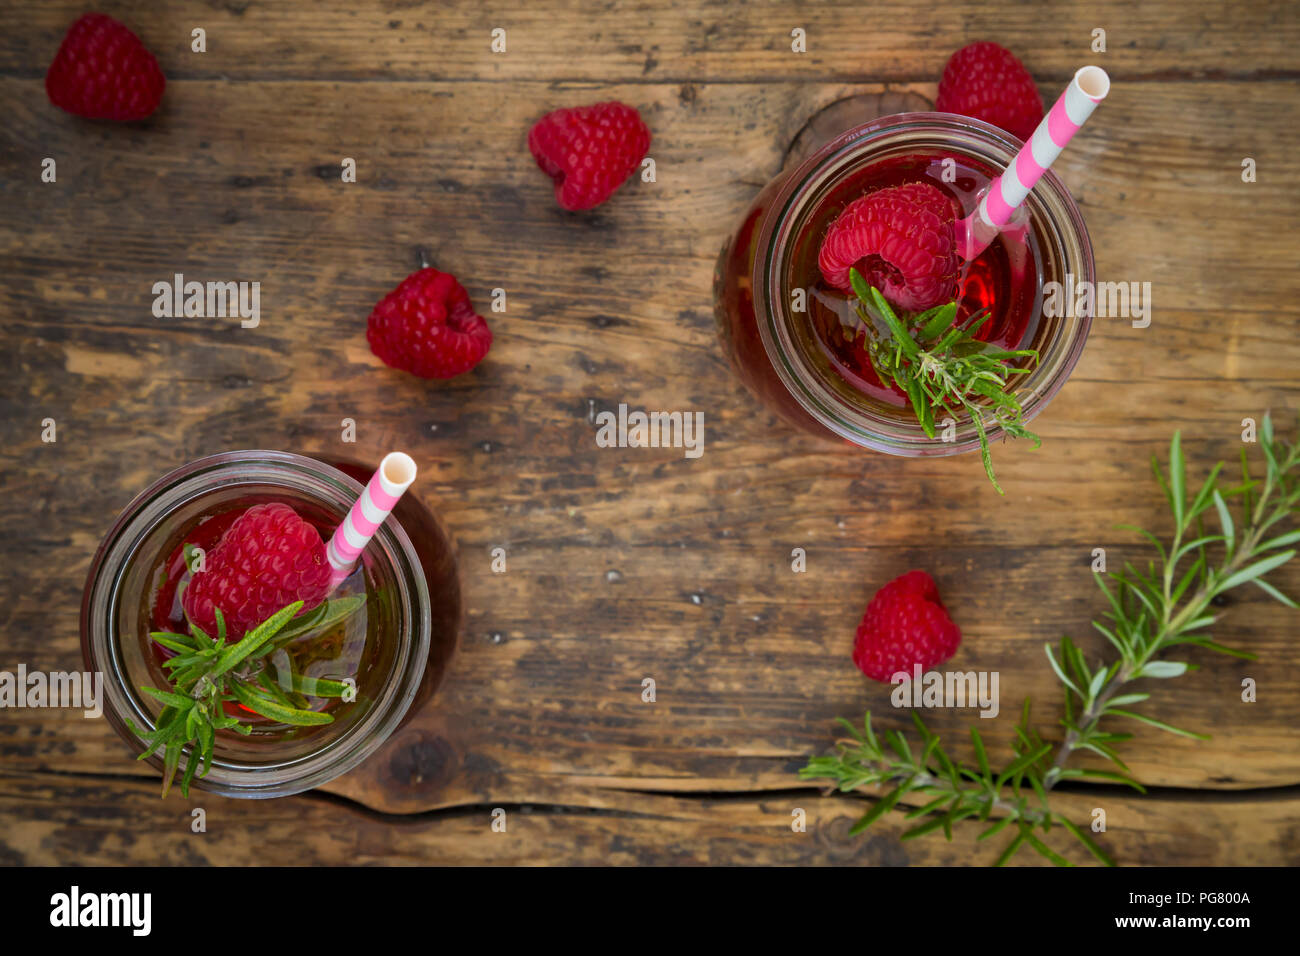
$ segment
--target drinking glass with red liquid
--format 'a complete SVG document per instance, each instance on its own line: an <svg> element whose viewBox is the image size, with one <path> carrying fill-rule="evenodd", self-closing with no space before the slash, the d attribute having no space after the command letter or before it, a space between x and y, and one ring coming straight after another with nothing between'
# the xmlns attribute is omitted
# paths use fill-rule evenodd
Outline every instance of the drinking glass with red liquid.
<svg viewBox="0 0 1300 956"><path fill-rule="evenodd" d="M346 697L301 697L296 706L329 715L330 722L298 727L267 718L230 699L221 704L226 716L236 718L249 733L217 730L211 770L191 785L235 797L278 797L315 787L358 765L433 696L454 651L460 624L460 596L454 549L441 524L415 495L404 495L329 600L350 599L359 606L342 619L297 635L269 655L265 667L316 681L350 682L356 691ZM89 573L82 606L82 646L88 669L105 673L105 716L136 752L147 749L136 728L148 733L156 727L164 705L143 688L170 689L167 661L175 653L151 638L154 632L188 633L181 597L192 575L190 557L197 546L210 556L233 523L256 504L286 504L328 541L374 470L352 461L325 462L281 452L245 450L197 460L164 476L127 506L100 546ZM154 752L149 761L162 770L162 755Z"/></svg>
<svg viewBox="0 0 1300 956"><path fill-rule="evenodd" d="M943 456L980 448L978 430L969 413L937 411L936 419L952 418L947 436L927 437L905 393L893 382L880 381L865 345L871 337L888 336L888 329L869 326L855 307L856 298L825 283L817 264L820 247L829 227L850 202L881 189L922 181L942 191L965 216L975 209L985 187L1005 170L1022 144L1014 137L980 120L941 113L906 113L885 117L848 131L785 170L759 193L722 249L715 272L715 314L722 344L737 375L763 403L793 424L811 433L902 456ZM1039 357L1015 360L1029 373L1010 376L1008 387L1020 401L1025 423L1041 411L1064 383L1082 351L1091 323L1091 311L1059 317L1043 310L1045 283L1095 280L1091 245L1079 211L1058 177L1046 173L1011 222L978 257L962 266L959 282L957 324L986 308L990 314L975 336L1000 349L1035 349ZM877 257L866 257L856 265L870 285L882 286L891 266ZM1003 433L989 405L988 439L995 442Z"/></svg>

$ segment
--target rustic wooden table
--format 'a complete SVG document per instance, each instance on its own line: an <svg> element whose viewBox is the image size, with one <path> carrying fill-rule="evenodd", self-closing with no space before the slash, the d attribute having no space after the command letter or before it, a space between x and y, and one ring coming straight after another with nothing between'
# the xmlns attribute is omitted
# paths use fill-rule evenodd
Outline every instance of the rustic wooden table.
<svg viewBox="0 0 1300 956"><path fill-rule="evenodd" d="M136 29L169 76L164 106L150 121L124 127L81 121L50 106L42 75L82 2L8 3L0 8L0 263L3 630L0 669L79 669L78 605L90 557L113 518L138 490L175 465L218 451L255 446L374 459L390 448L409 449L424 468L416 493L439 512L457 539L467 621L450 676L434 701L361 768L321 791L271 802L157 797L157 780L104 723L61 711L0 711L0 861L16 863L977 863L991 858L972 830L900 844L896 816L860 839L846 836L862 800L822 796L795 771L833 738L832 718L874 708L888 727L905 721L848 660L854 626L877 585L914 565L930 569L964 631L961 667L1000 671L1004 713L986 732L1005 753L1018 700L1031 695L1049 727L1061 701L1041 644L1069 632L1095 651L1088 622L1102 610L1088 570L1092 548L1106 547L1113 562L1150 554L1113 524L1168 525L1147 461L1181 428L1194 471L1237 453L1241 419L1296 406L1300 357L1300 203L1293 167L1300 145L1300 20L1287 0L1051 3L804 3L110 2L100 6ZM1069 384L1036 424L1044 447L997 450L1005 501L991 492L975 458L909 462L820 442L788 429L759 407L729 373L714 336L710 278L720 244L809 117L850 94L909 94L929 100L950 51L987 37L1019 52L1050 101L1078 65L1095 60L1113 75L1113 94L1056 166L1089 221L1100 278L1153 283L1152 325L1100 320ZM1075 786L1060 796L1078 818L1107 807L1109 849L1125 863L1211 864L1300 862L1300 702L1293 614L1252 589L1234 597L1219 639L1257 652L1256 664L1192 653L1202 669L1161 689L1149 712L1215 736L1204 743L1140 731L1124 752L1149 795ZM362 335L369 307L413 268L418 248L463 280L497 336L489 358L470 376L429 384L381 366ZM524 145L528 125L548 109L612 97L637 105L653 130L657 183L634 182L589 214L563 212ZM620 404L705 412L706 451L597 449L589 413ZM262 323L152 316L153 284L179 273L195 279L260 281ZM963 741L972 711L932 712L937 730ZM190 805L207 809L208 832L190 832ZM487 311L495 287L507 289L508 312ZM507 29L507 53L490 52L492 28ZM791 53L791 29L807 30L807 54ZM1257 703L1239 701L1245 676L1259 682ZM356 445L341 444L341 419L356 420ZM1300 592L1300 568L1287 568L1278 585ZM791 573L794 547L807 549L807 573ZM341 182L342 158L356 159L357 183ZM43 158L57 160L57 183L40 181ZM807 833L791 832L792 809L807 810ZM191 52L192 29L206 30L207 53ZM495 807L508 811L506 833L490 828ZM496 547L507 550L507 573L490 569ZM1106 30L1106 53L1090 52L1094 29ZM641 701L644 677L656 680L657 701ZM1257 161L1257 182L1242 182L1245 157ZM57 442L41 441L45 418L57 421Z"/></svg>

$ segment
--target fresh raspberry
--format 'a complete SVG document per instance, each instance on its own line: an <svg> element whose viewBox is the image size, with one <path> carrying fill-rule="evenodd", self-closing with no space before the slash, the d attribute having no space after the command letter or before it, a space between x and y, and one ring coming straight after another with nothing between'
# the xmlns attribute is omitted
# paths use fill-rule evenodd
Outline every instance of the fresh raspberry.
<svg viewBox="0 0 1300 956"><path fill-rule="evenodd" d="M423 268L409 276L373 308L368 320L367 339L373 352L389 366L407 371L424 378L450 378L474 368L486 355L492 342L492 334L484 319L473 311L468 294L455 277L432 268Z"/></svg>
<svg viewBox="0 0 1300 956"><path fill-rule="evenodd" d="M954 53L947 63L938 86L935 110L978 118L998 127L1027 142L1044 115L1043 104L1033 78L1018 58L1008 50L993 42L981 42L966 46Z"/></svg>
<svg viewBox="0 0 1300 956"><path fill-rule="evenodd" d="M47 73L46 90L52 103L69 112L86 118L128 121L144 119L156 110L163 95L165 80L156 59L130 29L107 15L88 12L75 21L69 29Z"/></svg>
<svg viewBox="0 0 1300 956"><path fill-rule="evenodd" d="M878 190L851 202L831 225L819 251L819 267L826 282L842 290L851 292L850 269L856 267L868 284L878 288L890 303L904 310L919 311L955 300L957 294L960 262L956 247L954 223L959 212L954 200L932 184L917 182Z"/></svg>
<svg viewBox="0 0 1300 956"><path fill-rule="evenodd" d="M888 683L893 675L899 672L912 676L914 665L919 664L924 672L951 658L960 643L961 635L940 600L935 582L925 571L913 570L893 580L880 589L870 602L856 633L853 655L854 662L862 672L872 679Z"/></svg>
<svg viewBox="0 0 1300 956"><path fill-rule="evenodd" d="M220 608L227 627L227 640L233 642L289 604L302 599L304 612L315 607L329 594L331 573L324 544L317 530L285 503L255 504L236 519L204 561L204 569L194 574L183 592L182 605L190 620L215 640L217 632L215 608Z"/></svg>
<svg viewBox="0 0 1300 956"><path fill-rule="evenodd" d="M635 108L619 102L606 102L579 108L559 109L542 116L529 131L528 145L539 167L554 180L556 199L563 208L574 211L592 208L607 200L634 172L648 151L651 133Z"/></svg>

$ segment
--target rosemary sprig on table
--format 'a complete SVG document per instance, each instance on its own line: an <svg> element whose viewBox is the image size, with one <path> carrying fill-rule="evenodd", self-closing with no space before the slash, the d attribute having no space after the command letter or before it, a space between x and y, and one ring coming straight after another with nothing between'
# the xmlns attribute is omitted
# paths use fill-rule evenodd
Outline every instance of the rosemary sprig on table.
<svg viewBox="0 0 1300 956"><path fill-rule="evenodd" d="M1135 710L1151 696L1127 686L1141 679L1172 679L1194 666L1165 656L1188 645L1252 660L1254 655L1216 643L1208 630L1218 620L1211 603L1227 591L1250 582L1291 609L1300 606L1262 577L1295 558L1300 530L1278 533L1276 525L1300 511L1300 446L1275 438L1270 417L1264 416L1259 443L1266 463L1263 478L1252 478L1243 448L1241 483L1220 488L1220 462L1197 491L1190 495L1179 434L1172 438L1167 475L1153 457L1152 466L1172 510L1174 531L1168 545L1146 530L1132 529L1155 545L1160 559L1141 571L1128 562L1109 586L1100 573L1095 576L1110 608L1093 625L1115 650L1115 659L1091 665L1078 645L1067 637L1045 650L1051 667L1064 686L1063 740L1053 747L1031 725L1028 699L1016 726L1012 761L995 771L979 731L971 727L974 766L957 762L913 710L920 739L916 750L897 729L878 736L867 713L861 730L841 718L851 737L837 742L836 754L812 758L799 774L805 779L827 779L843 793L874 784L890 788L850 830L857 834L908 795L920 803L906 818L924 819L901 836L907 840L941 828L950 840L953 824L971 817L989 823L979 840L1011 827L1014 834L996 861L999 866L1026 845L1060 866L1068 862L1043 839L1057 822L1103 864L1115 863L1082 827L1052 808L1048 795L1062 780L1080 779L1119 782L1144 792L1114 748L1133 735L1111 729L1116 721L1133 720L1181 736L1207 740L1204 735L1172 726ZM1114 770L1067 766L1079 750L1099 756L1114 765ZM1217 521L1218 532L1206 532L1207 516ZM1230 501L1239 505L1241 524L1233 517Z"/></svg>
<svg viewBox="0 0 1300 956"><path fill-rule="evenodd" d="M996 348L974 337L991 315L986 309L971 316L962 326L955 324L957 302L940 305L913 316L899 317L878 289L867 284L857 269L850 269L850 281L858 302L855 309L868 328L873 330L872 313L885 323L892 334L887 340L868 334L868 354L882 383L894 382L907 395L919 422L929 438L936 438L934 409L968 413L977 430L985 472L999 494L1004 494L994 475L986 426L982 416L990 410L980 400L991 402L993 415L1005 434L1017 438L1030 438L1038 448L1042 441L1025 426L1020 400L1007 389L1012 376L1027 374L1029 369L1007 366L1006 361L1022 358L1039 358L1036 349L1009 350Z"/></svg>
<svg viewBox="0 0 1300 956"><path fill-rule="evenodd" d="M364 595L326 601L298 620L293 620L304 602L291 603L248 632L240 641L228 645L224 615L216 608L217 637L213 639L191 620L189 633L151 632L152 641L176 653L162 664L170 671L170 689L141 688L166 705L158 716L154 731L144 731L128 718L127 722L147 747L138 759L145 759L162 747L164 754L163 797L168 793L184 753L186 762L179 788L186 797L194 775L205 776L210 769L217 730L229 730L248 736L251 727L225 712L225 702L235 702L268 719L298 727L332 723L331 715L307 709L307 697L344 697L351 688L341 682L306 677L268 664L266 657L300 636L341 621L365 603Z"/></svg>

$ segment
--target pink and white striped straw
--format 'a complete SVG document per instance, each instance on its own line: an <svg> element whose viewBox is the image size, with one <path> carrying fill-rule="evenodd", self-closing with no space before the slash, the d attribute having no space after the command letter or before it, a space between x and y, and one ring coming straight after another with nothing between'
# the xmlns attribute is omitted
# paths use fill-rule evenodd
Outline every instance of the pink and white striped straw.
<svg viewBox="0 0 1300 956"><path fill-rule="evenodd" d="M958 225L957 234L960 254L968 261L979 255L1007 223L1038 181L1109 92L1110 80L1105 71L1098 66L1085 66L1080 69L1003 174L990 183L976 209Z"/></svg>
<svg viewBox="0 0 1300 956"><path fill-rule="evenodd" d="M394 452L386 455L345 518L336 529L327 547L327 557L332 569L331 590L337 587L349 574L358 557L416 477L416 464L410 456L400 452Z"/></svg>

